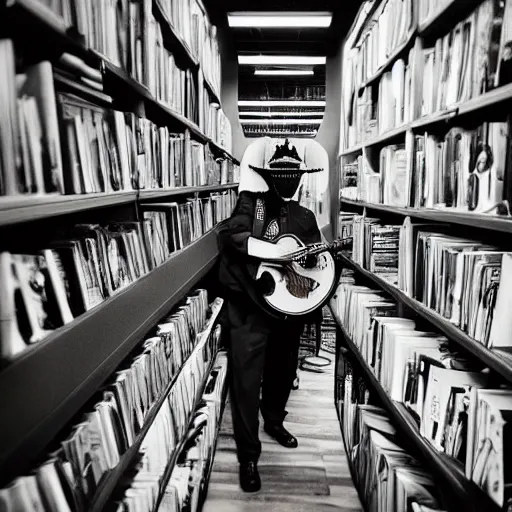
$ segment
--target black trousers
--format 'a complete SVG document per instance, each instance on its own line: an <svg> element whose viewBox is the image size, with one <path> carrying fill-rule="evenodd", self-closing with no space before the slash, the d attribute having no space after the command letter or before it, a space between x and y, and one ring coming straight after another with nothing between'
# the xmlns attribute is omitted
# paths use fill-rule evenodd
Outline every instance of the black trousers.
<svg viewBox="0 0 512 512"><path fill-rule="evenodd" d="M261 444L259 438L259 413L260 405L263 418L266 424L281 424L287 414L285 409L296 372L300 339L305 323L298 319L280 321L271 317L248 302L227 300L227 308L230 334L229 347L231 370L231 404L234 432L239 462L257 461L261 452Z"/></svg>

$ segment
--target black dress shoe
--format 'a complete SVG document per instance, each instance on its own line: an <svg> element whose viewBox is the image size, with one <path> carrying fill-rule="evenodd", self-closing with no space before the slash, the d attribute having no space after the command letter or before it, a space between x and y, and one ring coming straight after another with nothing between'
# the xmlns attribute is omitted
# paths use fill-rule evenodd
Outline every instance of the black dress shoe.
<svg viewBox="0 0 512 512"><path fill-rule="evenodd" d="M285 429L283 425L270 425L264 424L264 431L272 437L279 443L283 446L289 448L295 448L299 445L297 439L293 436Z"/></svg>
<svg viewBox="0 0 512 512"><path fill-rule="evenodd" d="M251 461L244 463L240 463L239 470L239 475L241 488L246 492L255 492L261 489L261 482L256 462Z"/></svg>

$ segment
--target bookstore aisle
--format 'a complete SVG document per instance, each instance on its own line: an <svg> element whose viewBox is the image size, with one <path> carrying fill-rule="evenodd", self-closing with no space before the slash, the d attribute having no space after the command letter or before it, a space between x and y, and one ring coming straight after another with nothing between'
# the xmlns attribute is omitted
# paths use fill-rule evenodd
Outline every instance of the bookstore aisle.
<svg viewBox="0 0 512 512"><path fill-rule="evenodd" d="M235 444L232 434L232 421L228 402L224 413L206 501L202 512L250 512L257 511L302 512L325 511L358 512L363 510L351 478L350 472L340 433L340 428L333 403L333 384L334 362L321 373L300 371L300 388L292 392L287 407L288 415L284 424L298 438L299 444L297 449L284 448L274 441L264 432L260 420L260 435L262 450L259 466L263 489L256 493L244 493L239 486ZM332 355L325 353L327 357L333 359Z"/></svg>

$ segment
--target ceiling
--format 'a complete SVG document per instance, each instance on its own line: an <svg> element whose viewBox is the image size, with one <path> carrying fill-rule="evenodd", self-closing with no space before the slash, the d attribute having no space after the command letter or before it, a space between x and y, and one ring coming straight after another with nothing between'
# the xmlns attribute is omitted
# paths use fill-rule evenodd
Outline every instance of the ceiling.
<svg viewBox="0 0 512 512"><path fill-rule="evenodd" d="M231 28L232 34L238 54L251 55L282 55L327 56L333 55L352 24L363 0L261 0L257 1L237 0L210 0L209 7L215 10L217 16L226 16L227 12L254 11L277 12L296 11L308 12L315 11L333 12L333 18L329 28L289 28L285 29L255 28ZM241 65L239 69L239 100L279 99L284 100L301 99L325 100L325 65L309 66L305 68L298 66L292 66L296 69L313 69L315 75L297 76L259 76L254 74L255 70L263 66ZM317 113L323 113L324 108L312 108L305 106L300 108L288 109L273 108L272 112L296 111L307 117L308 112ZM270 112L269 108L248 108L240 107L241 119L244 111ZM264 135L265 127L259 132L253 127L248 131L244 125L246 135ZM302 131L313 136L316 132L314 128L301 127ZM283 69L283 66L264 66L265 69Z"/></svg>

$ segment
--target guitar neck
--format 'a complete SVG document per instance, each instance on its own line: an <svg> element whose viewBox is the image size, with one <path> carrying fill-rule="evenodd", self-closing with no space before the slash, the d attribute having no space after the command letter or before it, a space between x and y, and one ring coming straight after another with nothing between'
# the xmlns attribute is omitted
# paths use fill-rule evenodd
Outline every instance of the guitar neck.
<svg viewBox="0 0 512 512"><path fill-rule="evenodd" d="M306 247L305 246L303 256L320 254L322 252L328 251L332 253L336 253L341 251L345 244L343 240L336 240L330 244L314 244Z"/></svg>

